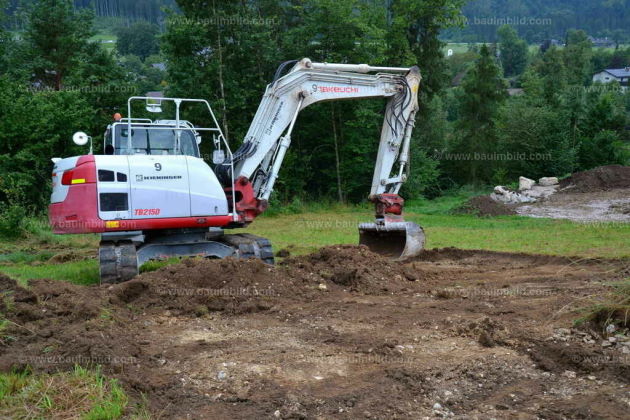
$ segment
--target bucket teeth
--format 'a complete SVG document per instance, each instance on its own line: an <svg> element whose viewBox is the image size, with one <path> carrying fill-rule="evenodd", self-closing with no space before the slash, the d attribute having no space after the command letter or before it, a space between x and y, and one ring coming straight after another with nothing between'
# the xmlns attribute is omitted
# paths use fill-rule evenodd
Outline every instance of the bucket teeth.
<svg viewBox="0 0 630 420"><path fill-rule="evenodd" d="M372 223L363 223L359 225L360 244L365 245L372 251L385 256L397 259L402 259L416 256L424 249L425 237L422 227L412 222L392 222L382 224Z"/></svg>

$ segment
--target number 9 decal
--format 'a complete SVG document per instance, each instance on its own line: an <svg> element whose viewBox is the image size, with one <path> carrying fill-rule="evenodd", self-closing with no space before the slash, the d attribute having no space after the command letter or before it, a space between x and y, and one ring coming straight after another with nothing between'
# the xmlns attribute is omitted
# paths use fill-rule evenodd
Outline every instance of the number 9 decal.
<svg viewBox="0 0 630 420"><path fill-rule="evenodd" d="M157 171L161 171L162 169L162 165L159 163L155 163L155 170Z"/></svg>

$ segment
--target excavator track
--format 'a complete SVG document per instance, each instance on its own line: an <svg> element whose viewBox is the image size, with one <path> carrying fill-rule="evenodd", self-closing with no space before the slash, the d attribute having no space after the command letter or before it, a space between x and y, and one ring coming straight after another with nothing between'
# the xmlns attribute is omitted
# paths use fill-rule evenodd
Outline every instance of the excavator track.
<svg viewBox="0 0 630 420"><path fill-rule="evenodd" d="M113 242L107 241L102 241L99 248L99 256L100 278L102 284L110 284L117 283L129 280L136 276L139 272L136 250L136 246L130 241Z"/></svg>
<svg viewBox="0 0 630 420"><path fill-rule="evenodd" d="M256 258L260 259L265 263L272 265L274 264L274 256L271 243L268 239L256 235L244 233L246 234L235 234L225 235L221 238L221 242L225 243L233 247L238 254L238 259L243 259Z"/></svg>

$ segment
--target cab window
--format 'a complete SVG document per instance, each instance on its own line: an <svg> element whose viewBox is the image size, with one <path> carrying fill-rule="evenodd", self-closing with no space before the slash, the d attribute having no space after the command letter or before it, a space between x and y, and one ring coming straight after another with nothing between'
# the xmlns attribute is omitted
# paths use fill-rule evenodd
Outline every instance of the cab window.
<svg viewBox="0 0 630 420"><path fill-rule="evenodd" d="M142 126L132 125L130 134L128 125L124 124L120 124L115 127L115 154L119 155L128 153L127 146L129 135L131 138L132 154L163 155L174 155L176 152L176 131L169 129L152 129ZM194 133L190 130L181 130L180 143L181 154L190 156L199 157L199 154Z"/></svg>

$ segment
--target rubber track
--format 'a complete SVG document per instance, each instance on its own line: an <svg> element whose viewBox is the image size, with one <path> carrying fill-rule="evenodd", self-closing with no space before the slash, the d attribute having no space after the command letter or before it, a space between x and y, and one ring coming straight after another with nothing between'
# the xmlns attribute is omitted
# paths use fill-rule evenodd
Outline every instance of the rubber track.
<svg viewBox="0 0 630 420"><path fill-rule="evenodd" d="M100 243L99 256L100 278L101 284L110 284L122 282L129 280L137 275L139 271L136 253L136 246L131 242L124 242L116 243L105 241Z"/></svg>
<svg viewBox="0 0 630 420"><path fill-rule="evenodd" d="M274 256L271 243L268 239L256 235L244 233L246 234L226 234L221 238L221 242L225 243L235 248L238 253L238 258L243 259L256 258L260 259L265 263L272 265L274 264Z"/></svg>

